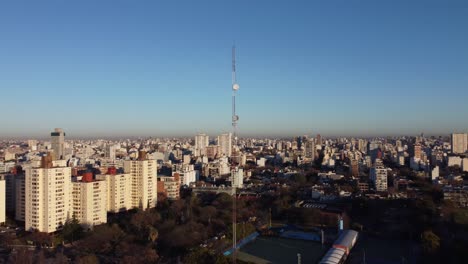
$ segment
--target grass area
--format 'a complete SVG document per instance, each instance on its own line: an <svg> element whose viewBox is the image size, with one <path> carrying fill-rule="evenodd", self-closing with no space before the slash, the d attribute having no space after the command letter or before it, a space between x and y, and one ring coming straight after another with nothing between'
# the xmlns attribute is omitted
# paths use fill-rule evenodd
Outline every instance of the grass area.
<svg viewBox="0 0 468 264"><path fill-rule="evenodd" d="M301 259L302 263L317 263L329 247L323 246L317 242L271 237L258 237L257 239L241 248L241 251L270 263L284 264L297 263L297 254L301 254Z"/></svg>

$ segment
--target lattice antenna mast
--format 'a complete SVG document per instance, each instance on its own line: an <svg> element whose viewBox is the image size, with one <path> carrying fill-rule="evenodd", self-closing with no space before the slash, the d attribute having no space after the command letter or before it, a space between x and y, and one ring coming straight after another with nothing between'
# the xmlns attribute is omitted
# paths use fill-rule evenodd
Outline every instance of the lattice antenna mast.
<svg viewBox="0 0 468 264"><path fill-rule="evenodd" d="M233 263L236 264L237 260L237 203L236 201L237 197L236 186L237 182L234 177L237 177L237 166L232 156L232 173L231 171L232 177L232 181L233 195L234 193L233 200L232 224L233 228L233 250L232 255L233 259ZM239 118L236 114L236 94L239 89L239 85L237 84L236 75L235 50L235 45L232 48L232 118L233 140L233 146L237 146L237 123Z"/></svg>
<svg viewBox="0 0 468 264"><path fill-rule="evenodd" d="M236 75L236 71L235 50L235 46L233 46L232 49L232 124L233 130L234 144L237 145L237 123L239 119L239 117L236 113L236 96L237 92L239 89L239 84L237 84Z"/></svg>

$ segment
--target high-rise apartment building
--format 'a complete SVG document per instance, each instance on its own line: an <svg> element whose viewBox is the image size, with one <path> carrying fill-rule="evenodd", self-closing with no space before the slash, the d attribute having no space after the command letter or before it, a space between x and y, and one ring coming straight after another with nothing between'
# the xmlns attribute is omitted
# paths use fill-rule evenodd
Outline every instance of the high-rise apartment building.
<svg viewBox="0 0 468 264"><path fill-rule="evenodd" d="M358 177L359 175L359 162L358 160L353 158L353 159L350 160L350 164L351 176L354 177Z"/></svg>
<svg viewBox="0 0 468 264"><path fill-rule="evenodd" d="M25 173L16 175L14 180L15 182L15 220L24 222L25 221L26 209L25 210L26 202L26 188Z"/></svg>
<svg viewBox="0 0 468 264"><path fill-rule="evenodd" d="M455 133L453 134L452 135L452 153L456 154L460 154L465 153L468 149L468 134L466 133Z"/></svg>
<svg viewBox="0 0 468 264"><path fill-rule="evenodd" d="M194 145L195 152L195 156L199 156L206 155L206 148L209 144L209 136L203 133L202 133L195 135L195 147Z"/></svg>
<svg viewBox="0 0 468 264"><path fill-rule="evenodd" d="M116 158L116 151L118 147L118 146L114 144L109 144L111 145L106 146L106 157L111 160L114 161Z"/></svg>
<svg viewBox="0 0 468 264"><path fill-rule="evenodd" d="M243 187L243 180L244 176L243 173L243 169L238 167L235 167L231 172L231 176L230 178L232 187L241 188Z"/></svg>
<svg viewBox="0 0 468 264"><path fill-rule="evenodd" d="M370 170L370 179L372 182L376 191L387 191L387 170L384 166L382 160L378 159L377 158L374 165Z"/></svg>
<svg viewBox="0 0 468 264"><path fill-rule="evenodd" d="M59 160L64 159L65 151L65 135L64 131L60 128L55 128L54 132L51 133L51 148L52 146L54 160Z"/></svg>
<svg viewBox="0 0 468 264"><path fill-rule="evenodd" d="M117 173L116 168L109 168L107 174L100 175L96 175L96 179L106 181L107 185L107 206L106 211L114 213L126 211L132 208L132 175L125 173Z"/></svg>
<svg viewBox="0 0 468 264"><path fill-rule="evenodd" d="M6 222L6 182L0 175L0 224L1 224Z"/></svg>
<svg viewBox="0 0 468 264"><path fill-rule="evenodd" d="M421 155L422 153L422 149L421 144L417 143L413 146L413 155L415 159L419 160L423 157Z"/></svg>
<svg viewBox="0 0 468 264"><path fill-rule="evenodd" d="M35 168L26 168L25 187L25 229L49 233L59 230L72 215L71 200L70 190L71 190L71 167L53 167L52 162L52 157L49 155L42 158L41 167Z"/></svg>
<svg viewBox="0 0 468 264"><path fill-rule="evenodd" d="M93 174L88 172L83 175L83 176L72 182L72 206L73 216L84 226L90 228L107 222L107 186L106 181L100 180L93 180Z"/></svg>
<svg viewBox="0 0 468 264"><path fill-rule="evenodd" d="M155 160L151 160L146 158L146 152L140 150L138 160L128 160L124 161L124 169L125 173L129 173L131 176L132 185L131 192L132 207L136 207L140 208L144 210L148 208L155 208L157 201L157 168Z"/></svg>
<svg viewBox="0 0 468 264"><path fill-rule="evenodd" d="M313 161L315 158L315 143L313 139L312 139L305 141L304 148L304 150L305 158L311 161Z"/></svg>
<svg viewBox="0 0 468 264"><path fill-rule="evenodd" d="M220 148L219 151L220 151L219 155L224 155L228 157L231 157L232 151L232 134L230 133L225 133L218 136L217 141Z"/></svg>

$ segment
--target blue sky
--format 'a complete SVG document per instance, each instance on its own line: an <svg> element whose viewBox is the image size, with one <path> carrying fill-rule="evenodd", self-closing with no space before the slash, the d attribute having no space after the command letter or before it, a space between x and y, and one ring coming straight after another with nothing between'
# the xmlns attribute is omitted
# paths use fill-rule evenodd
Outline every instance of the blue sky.
<svg viewBox="0 0 468 264"><path fill-rule="evenodd" d="M213 135L230 130L231 108L231 45L236 43L238 79L241 88L238 94L239 131L241 136L281 135L286 136L320 133L324 135L359 135L440 134L468 130L468 1L221 1L19 1L0 2L0 104L2 111L0 136L45 137L55 127L63 127L69 136L182 136L205 132Z"/></svg>

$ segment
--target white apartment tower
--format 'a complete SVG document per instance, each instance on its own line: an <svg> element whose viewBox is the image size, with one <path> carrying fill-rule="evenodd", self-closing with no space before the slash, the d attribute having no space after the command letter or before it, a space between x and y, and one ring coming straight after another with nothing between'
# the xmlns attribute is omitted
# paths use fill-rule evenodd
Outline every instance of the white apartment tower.
<svg viewBox="0 0 468 264"><path fill-rule="evenodd" d="M51 133L51 146L54 154L54 160L59 160L64 159L65 151L65 135L64 131L60 128L55 128L54 132Z"/></svg>
<svg viewBox="0 0 468 264"><path fill-rule="evenodd" d="M232 133L225 133L218 136L217 141L220 148L220 154L222 155L226 155L227 157L231 157L232 151Z"/></svg>
<svg viewBox="0 0 468 264"><path fill-rule="evenodd" d="M117 173L116 168L109 168L107 174L101 175L96 175L96 179L106 181L107 185L107 207L106 209L108 212L115 213L126 211L132 208L132 198L131 194L132 188L132 178L130 174L123 174Z"/></svg>
<svg viewBox="0 0 468 264"><path fill-rule="evenodd" d="M202 156L206 155L206 148L209 144L209 136L203 133L202 133L195 135L195 156Z"/></svg>
<svg viewBox="0 0 468 264"><path fill-rule="evenodd" d="M157 168L156 161L152 160L146 159L146 152L140 150L138 160L128 160L124 161L124 169L125 173L129 173L131 176L132 185L131 192L132 207L136 207L140 208L144 210L148 208L155 208L157 201Z"/></svg>
<svg viewBox="0 0 468 264"><path fill-rule="evenodd" d="M73 216L84 226L90 228L107 222L107 185L106 181L98 180L92 180L92 173L87 173L79 180L72 182L72 194Z"/></svg>
<svg viewBox="0 0 468 264"><path fill-rule="evenodd" d="M468 134L466 133L455 133L453 134L452 135L452 153L457 154L462 154L466 152L468 148Z"/></svg>
<svg viewBox="0 0 468 264"><path fill-rule="evenodd" d="M243 169L238 167L235 167L231 172L231 183L232 187L238 188L242 188L243 186L243 177L244 177L243 173Z"/></svg>
<svg viewBox="0 0 468 264"><path fill-rule="evenodd" d="M6 221L6 181L2 178L0 176L0 224L5 223Z"/></svg>
<svg viewBox="0 0 468 264"><path fill-rule="evenodd" d="M370 170L370 179L374 185L375 189L378 191L387 191L387 170L380 159L376 159L376 161L374 165Z"/></svg>
<svg viewBox="0 0 468 264"><path fill-rule="evenodd" d="M71 199L70 191L71 189L71 167L53 167L52 162L52 156L49 155L42 158L41 167L37 168L27 168L25 180L25 229L49 233L59 230L66 221L72 216Z"/></svg>
<svg viewBox="0 0 468 264"><path fill-rule="evenodd" d="M116 157L116 151L118 148L118 146L114 144L109 144L111 145L106 146L106 157L113 161L115 161Z"/></svg>

